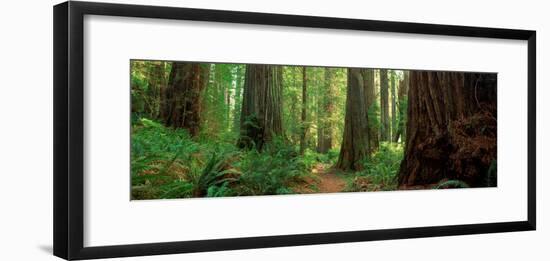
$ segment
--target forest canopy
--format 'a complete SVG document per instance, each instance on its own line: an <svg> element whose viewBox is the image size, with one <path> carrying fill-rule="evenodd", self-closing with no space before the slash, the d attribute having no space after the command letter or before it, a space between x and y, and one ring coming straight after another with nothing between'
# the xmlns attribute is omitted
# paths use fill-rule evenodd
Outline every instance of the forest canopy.
<svg viewBox="0 0 550 261"><path fill-rule="evenodd" d="M480 187L496 187L496 144L497 122L496 99L497 75L493 73L477 73L356 68L183 62L131 60L131 199L146 199L349 192Z"/></svg>

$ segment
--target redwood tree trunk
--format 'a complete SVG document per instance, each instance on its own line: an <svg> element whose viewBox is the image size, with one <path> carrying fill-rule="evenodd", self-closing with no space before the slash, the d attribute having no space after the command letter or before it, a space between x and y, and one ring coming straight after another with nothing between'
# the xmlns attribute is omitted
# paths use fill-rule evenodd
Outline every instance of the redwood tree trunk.
<svg viewBox="0 0 550 261"><path fill-rule="evenodd" d="M397 129L397 103L396 101L397 97L396 88L397 90L396 81L396 77L395 72L394 70L390 70L390 75L391 103L391 120L390 118L391 126L391 130L389 138L390 140L394 140L391 138L396 135Z"/></svg>
<svg viewBox="0 0 550 261"><path fill-rule="evenodd" d="M380 100L381 114L380 119L381 117L381 123L380 136L382 141L389 141L390 136L390 132L389 109L389 95L388 88L389 90L388 81L387 69L380 69Z"/></svg>
<svg viewBox="0 0 550 261"><path fill-rule="evenodd" d="M329 68L325 68L325 94L322 99L321 106L321 117L319 129L318 150L319 153L326 153L332 148L333 130L333 116L335 109L334 98L336 90L336 83L334 82L335 74L334 69Z"/></svg>
<svg viewBox="0 0 550 261"><path fill-rule="evenodd" d="M188 130L191 136L195 136L199 134L201 120L202 92L206 85L207 81L208 67L204 67L197 63L182 63L176 62L172 64L172 68L170 73L168 86L163 93L163 99L161 116L166 126L177 128L183 128Z"/></svg>
<svg viewBox="0 0 550 261"><path fill-rule="evenodd" d="M254 147L260 151L266 142L270 141L275 136L282 135L282 67L278 66L264 65L247 65L245 76L241 118L241 135L238 142L238 146L242 148L250 148Z"/></svg>
<svg viewBox="0 0 550 261"><path fill-rule="evenodd" d="M460 180L474 187L496 186L496 175L492 178L489 170L492 165L496 166L496 153L497 149L496 138L497 125L496 96L496 74L483 74L448 72L411 71L409 77L408 110L408 118L406 126L407 136L405 146L405 153L399 173L399 183L402 188L412 187L420 185L424 186L446 180Z"/></svg>
<svg viewBox="0 0 550 261"><path fill-rule="evenodd" d="M360 170L363 168L362 161L368 157L367 117L366 112L366 99L364 84L360 69L350 68L348 71L348 80L347 87L345 120L344 127L343 139L338 160L336 167L345 170Z"/></svg>
<svg viewBox="0 0 550 261"><path fill-rule="evenodd" d="M149 64L150 68L148 68L148 91L147 96L153 98L145 105L149 105L146 109L151 119L159 118L160 113L159 110L160 107L159 104L162 99L162 94L161 90L165 84L164 67L164 62L150 62Z"/></svg>
<svg viewBox="0 0 550 261"><path fill-rule="evenodd" d="M393 136L393 141L397 143L401 138L401 142L404 142L406 137L405 125L407 118L407 97L409 81L409 71L403 72L404 76L402 80L400 80L399 85L399 89L397 93L397 104L398 102L397 111L397 125L396 130Z"/></svg>
<svg viewBox="0 0 550 261"><path fill-rule="evenodd" d="M369 143L369 153L371 153L378 149L379 145L379 131L376 124L376 108L375 104L376 100L375 84L375 80L374 69L362 69L364 84L366 99L367 120L368 128L367 134Z"/></svg>
<svg viewBox="0 0 550 261"><path fill-rule="evenodd" d="M238 131L240 128L240 117L242 102L242 85L243 79L242 74L243 68L244 67L240 66L237 68L235 80L235 96L234 100L233 117L233 127L234 131Z"/></svg>
<svg viewBox="0 0 550 261"><path fill-rule="evenodd" d="M301 122L301 126L300 147L300 154L304 154L305 151L308 131L307 112L307 79L306 66L301 69L303 70L302 89L302 101Z"/></svg>

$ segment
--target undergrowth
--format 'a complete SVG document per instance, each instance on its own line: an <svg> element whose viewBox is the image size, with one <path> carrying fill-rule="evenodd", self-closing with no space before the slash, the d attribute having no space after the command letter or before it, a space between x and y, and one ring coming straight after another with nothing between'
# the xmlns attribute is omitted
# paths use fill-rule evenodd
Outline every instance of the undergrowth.
<svg viewBox="0 0 550 261"><path fill-rule="evenodd" d="M396 190L398 187L398 181L397 179L401 161L403 157L403 145L398 143L381 142L377 151L363 162L363 170L356 173L356 175L349 177L346 191L379 191Z"/></svg>
<svg viewBox="0 0 550 261"><path fill-rule="evenodd" d="M215 197L257 195L292 194L293 184L300 182L310 174L310 170L318 160L316 153L299 158L296 148L286 143L282 138L278 137L264 147L261 153L256 150L239 150L229 136L213 141L200 136L193 140L185 130L167 128L158 123L148 119L135 117L132 122L131 155L131 167L132 199L142 199L204 197Z"/></svg>
<svg viewBox="0 0 550 261"><path fill-rule="evenodd" d="M333 166L337 160L339 151L334 149L324 154L307 149L303 155L299 155L297 147L288 144L282 137L276 137L264 146L261 152L255 149L245 150L237 148L234 133L227 133L213 140L203 133L192 139L186 130L168 128L157 122L134 115L132 119L131 152L131 171L132 199L165 199L199 197L216 197L262 195L293 194L299 192L294 190L304 184L319 179L310 171L318 164ZM348 182L345 191L364 191L393 190L397 189L397 177L403 153L403 145L382 142L378 151L363 162L363 170L353 173L345 173L341 176Z"/></svg>

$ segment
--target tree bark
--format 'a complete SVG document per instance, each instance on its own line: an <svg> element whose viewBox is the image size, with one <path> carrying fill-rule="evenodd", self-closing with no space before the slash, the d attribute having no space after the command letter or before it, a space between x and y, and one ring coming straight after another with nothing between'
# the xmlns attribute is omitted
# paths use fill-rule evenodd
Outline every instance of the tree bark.
<svg viewBox="0 0 550 261"><path fill-rule="evenodd" d="M247 65L245 77L241 118L241 135L238 142L238 146L242 148L254 148L261 150L266 142L272 141L273 136L282 135L282 67L278 66L264 65Z"/></svg>
<svg viewBox="0 0 550 261"><path fill-rule="evenodd" d="M407 134L404 159L401 164L399 175L399 184L404 188L419 185L426 185L439 182L446 179L463 181L473 187L483 187L496 185L496 174L494 180L488 176L490 166L496 163L496 136L497 118L496 74L487 74L444 72L410 71L409 79Z"/></svg>
<svg viewBox="0 0 550 261"><path fill-rule="evenodd" d="M397 125L397 129L393 137L393 141L397 143L398 141L404 142L406 137L405 124L407 120L407 97L409 81L409 74L408 70L403 72L404 76L403 78L399 83L399 89L397 93L397 100L398 104L397 108L398 114Z"/></svg>
<svg viewBox="0 0 550 261"><path fill-rule="evenodd" d="M335 94L336 90L336 84L334 80L335 76L334 69L329 68L325 68L325 84L324 86L326 91L321 99L321 118L319 126L318 151L320 153L326 153L332 148L333 130L333 120L335 108L334 99Z"/></svg>
<svg viewBox="0 0 550 261"><path fill-rule="evenodd" d="M336 167L345 170L359 170L363 169L362 161L368 157L367 117L366 112L366 98L363 78L360 69L352 68L348 68L348 77L346 101L346 107L344 128L343 139L339 156Z"/></svg>
<svg viewBox="0 0 550 261"><path fill-rule="evenodd" d="M230 130L232 125L231 118L231 101L232 89L233 85L232 82L228 82L230 83L226 83L226 86L222 86L224 93L224 100L225 106L224 108L227 127L226 125L225 127L226 130Z"/></svg>
<svg viewBox="0 0 550 261"><path fill-rule="evenodd" d="M387 69L380 69L380 96L381 118L381 122L380 139L383 141L390 141L390 127L391 129L389 118L389 109L388 80Z"/></svg>
<svg viewBox="0 0 550 261"><path fill-rule="evenodd" d="M308 127L307 116L307 77L306 68L305 65L302 69L302 101L301 122L301 130L300 143L300 147L299 151L301 155L304 154L306 147L307 138L309 126Z"/></svg>
<svg viewBox="0 0 550 261"><path fill-rule="evenodd" d="M369 153L372 153L379 148L379 131L376 123L377 119L376 120L377 114L376 99L375 82L375 78L374 69L362 69L366 99L367 121L368 129L367 133L369 144Z"/></svg>
<svg viewBox="0 0 550 261"><path fill-rule="evenodd" d="M169 82L163 96L162 118L166 126L177 128L182 128L187 129L192 137L197 136L200 129L202 102L202 92L206 86L207 80L208 67L204 67L197 63L184 63L174 62L169 77Z"/></svg>
<svg viewBox="0 0 550 261"><path fill-rule="evenodd" d="M396 77L395 72L394 70L390 70L390 77L391 83L390 81L391 97L391 120L390 118L391 126L391 133L389 137L391 141L392 139L393 141L392 137L396 135L397 129L397 110L396 95L397 97L396 90L397 86L396 85Z"/></svg>
<svg viewBox="0 0 550 261"><path fill-rule="evenodd" d="M243 79L242 75L243 67L239 64L236 70L235 81L235 94L233 110L233 130L237 132L240 128L240 118L242 99L242 89L243 89L242 85Z"/></svg>
<svg viewBox="0 0 550 261"><path fill-rule="evenodd" d="M298 109L299 104L297 92L298 86L298 79L297 75L299 74L298 67L292 66L288 68L289 72L292 76L292 85L291 89L293 90L290 100L290 120L293 124L287 127L291 127L289 138L293 144L298 144L301 136L300 131L301 133L301 128L298 124L294 124L298 122L301 116L299 112L299 107Z"/></svg>
<svg viewBox="0 0 550 261"><path fill-rule="evenodd" d="M148 113L150 118L154 119L159 117L159 110L160 106L159 105L162 98L161 95L161 90L165 81L164 72L164 62L148 62L149 66L147 73L148 75L147 80L148 78L148 92L145 94L151 99L145 104L149 107L145 109Z"/></svg>

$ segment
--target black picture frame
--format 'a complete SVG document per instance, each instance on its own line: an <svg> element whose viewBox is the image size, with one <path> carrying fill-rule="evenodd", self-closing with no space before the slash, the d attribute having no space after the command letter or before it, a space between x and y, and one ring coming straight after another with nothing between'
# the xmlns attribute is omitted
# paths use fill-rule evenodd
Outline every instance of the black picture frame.
<svg viewBox="0 0 550 261"><path fill-rule="evenodd" d="M536 31L399 22L364 20L276 14L133 5L69 1L54 6L54 208L54 255L69 260L198 252L335 243L427 237L520 231L536 230L536 46ZM528 182L527 220L510 222L456 225L323 233L188 241L89 247L84 247L83 196L84 185L83 174L84 134L83 81L83 15L97 15L185 20L268 25L371 31L488 38L522 40L527 41L528 51L528 166L527 170Z"/></svg>

